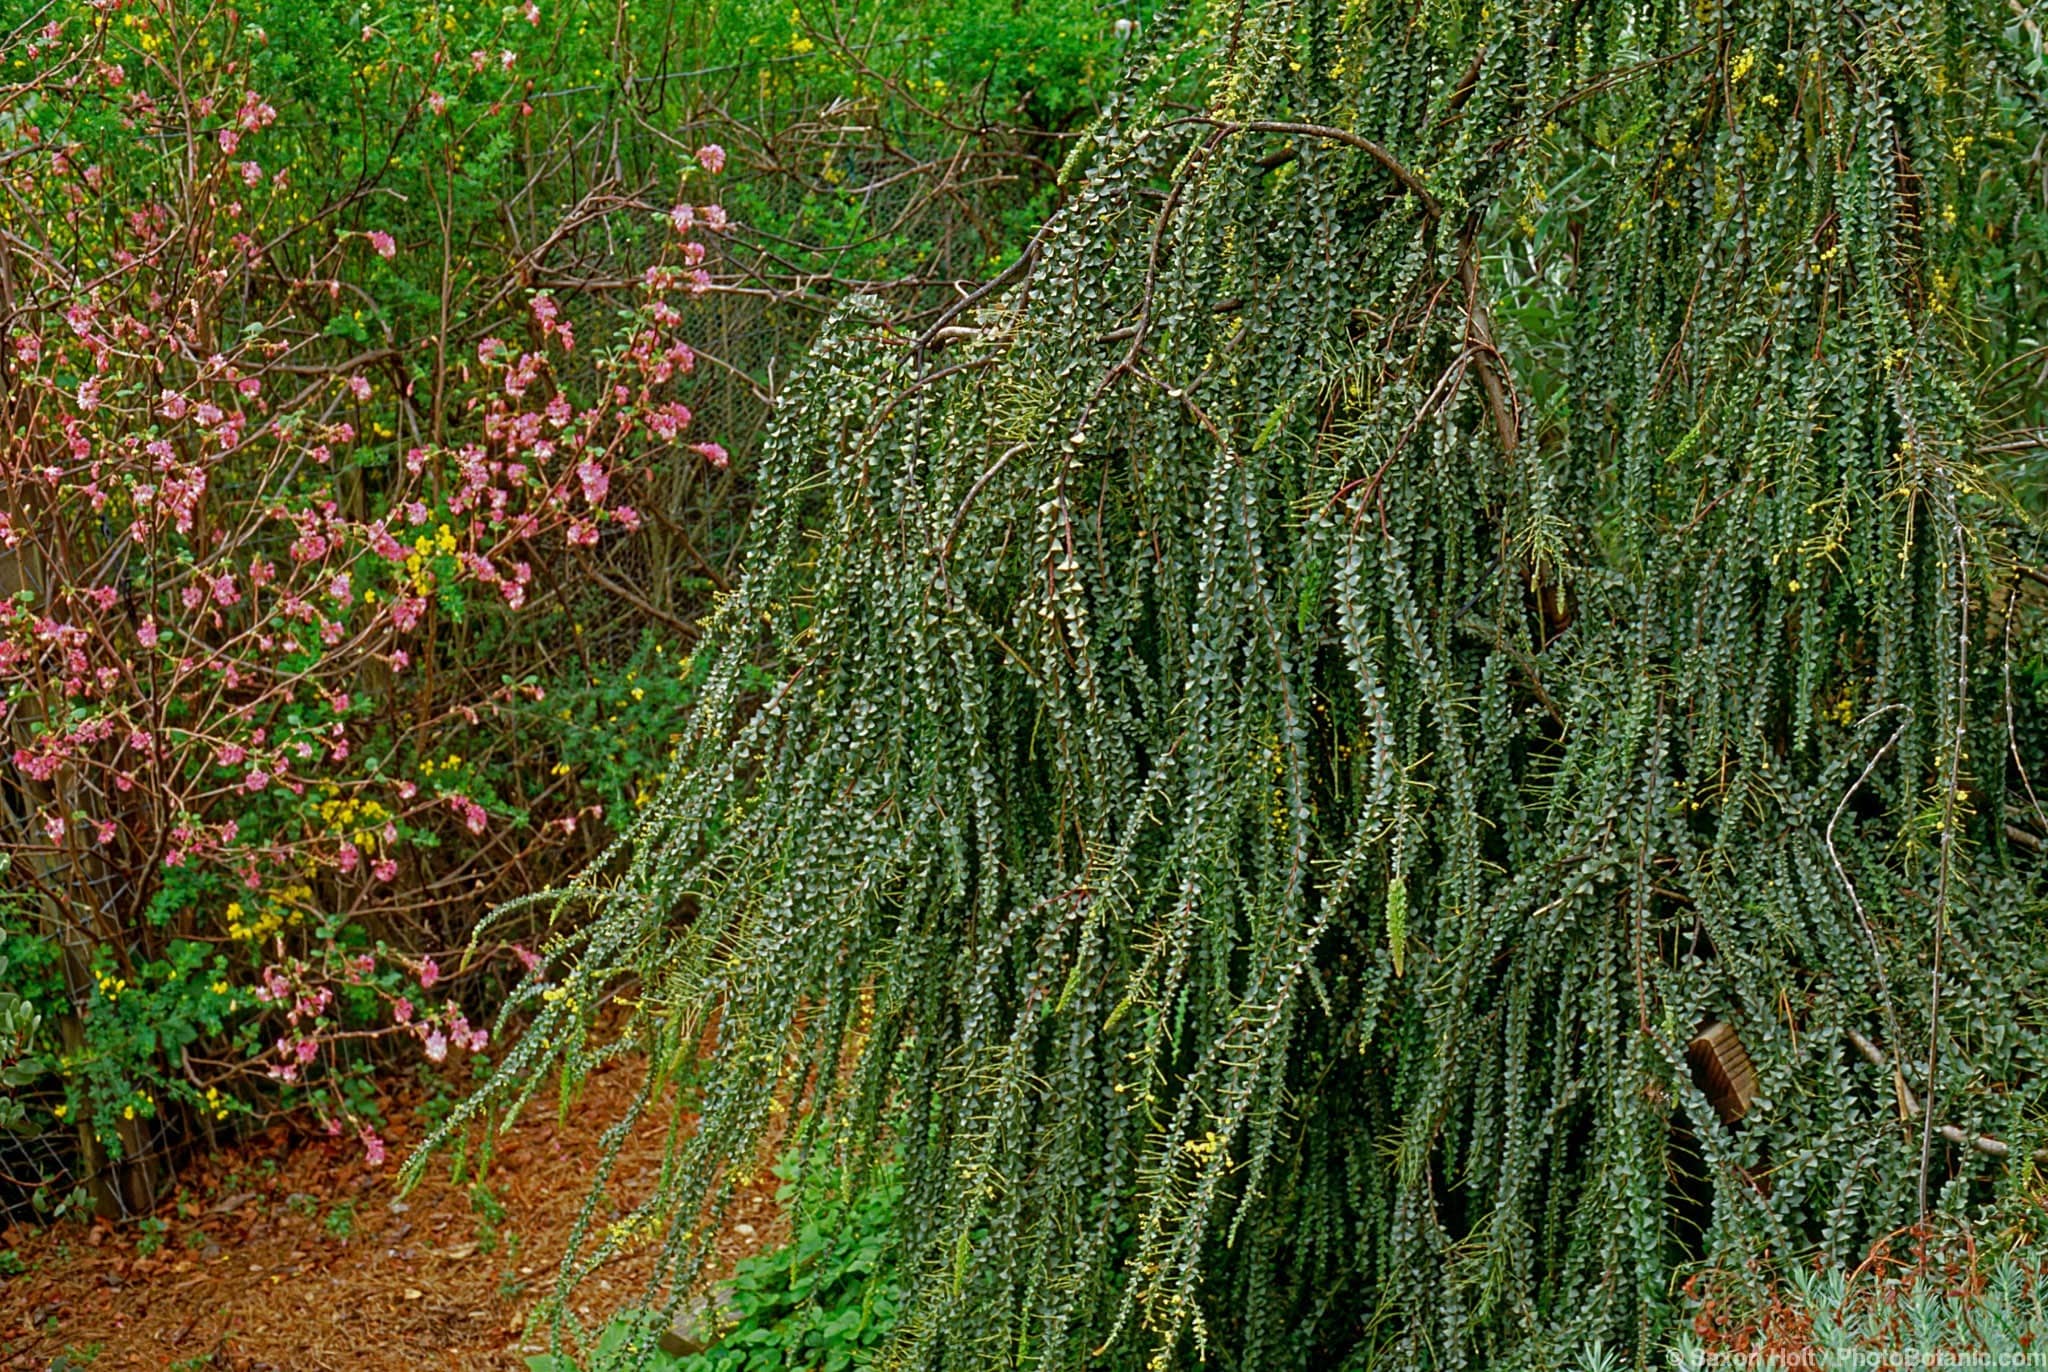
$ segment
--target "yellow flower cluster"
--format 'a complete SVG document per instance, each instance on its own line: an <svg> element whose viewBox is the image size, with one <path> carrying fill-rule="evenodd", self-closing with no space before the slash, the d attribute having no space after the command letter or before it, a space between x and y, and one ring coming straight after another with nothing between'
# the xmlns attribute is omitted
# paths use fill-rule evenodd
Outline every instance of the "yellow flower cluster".
<svg viewBox="0 0 2048 1372"><path fill-rule="evenodd" d="M128 989L128 984L124 978L115 977L105 973L98 973L97 978L98 988L102 996L109 1001L117 999L120 994Z"/></svg>
<svg viewBox="0 0 2048 1372"><path fill-rule="evenodd" d="M240 901L228 903L223 912L231 938L247 941L255 940L281 927L282 920L272 915L261 916L252 923L244 923L245 910Z"/></svg>
<svg viewBox="0 0 2048 1372"><path fill-rule="evenodd" d="M350 799L330 798L321 804L318 812L323 823L330 832L347 834L351 842L366 853L375 851L378 840L377 828L391 818L391 812L374 799Z"/></svg>
<svg viewBox="0 0 2048 1372"><path fill-rule="evenodd" d="M311 904L312 894L307 885L295 884L281 890L252 920L240 902L230 902L223 912L230 936L239 940L256 941L303 921L305 908Z"/></svg>
<svg viewBox="0 0 2048 1372"><path fill-rule="evenodd" d="M580 1015L585 1010L587 1003L584 999L572 986L559 985L546 988L543 993L543 1001L548 1004L554 1004L566 1000L569 1013Z"/></svg>
<svg viewBox="0 0 2048 1372"><path fill-rule="evenodd" d="M434 535L420 534L414 539L412 554L407 557L404 566L416 594L425 595L432 586L431 573L426 564L426 559L435 555L452 556L460 546L450 525L443 523Z"/></svg>
<svg viewBox="0 0 2048 1372"><path fill-rule="evenodd" d="M437 554L446 556L455 554L458 546L456 538L450 525L442 523L434 536L422 534L414 539L414 551L416 556L421 557Z"/></svg>
<svg viewBox="0 0 2048 1372"><path fill-rule="evenodd" d="M612 1222L606 1227L606 1241L621 1249L639 1247L657 1237L663 1226L662 1218L657 1213L649 1213Z"/></svg>
<svg viewBox="0 0 2048 1372"><path fill-rule="evenodd" d="M156 53L161 45L161 39L155 34L148 31L147 17L132 11L122 17L123 26L130 29L139 30L137 41L139 48L145 53Z"/></svg>

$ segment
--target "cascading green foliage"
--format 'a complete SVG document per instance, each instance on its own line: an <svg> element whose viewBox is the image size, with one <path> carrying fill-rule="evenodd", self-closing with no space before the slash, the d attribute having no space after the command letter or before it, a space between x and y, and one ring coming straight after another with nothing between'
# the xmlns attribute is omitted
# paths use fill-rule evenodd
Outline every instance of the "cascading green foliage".
<svg viewBox="0 0 2048 1372"><path fill-rule="evenodd" d="M2021 1181L2048 1062L2038 999L2042 873L2003 809L2023 789L2001 684L2038 615L2025 510L1987 495L1981 349L2038 323L2037 298L1988 266L2012 262L2025 167L2040 102L2011 13L1979 0L1509 3L1248 0L1239 12L1157 17L1095 139L1068 169L1077 193L1014 269L921 341L853 308L826 335L780 416L750 571L705 634L702 694L668 783L629 840L560 900L564 932L530 991L538 1021L452 1128L523 1100L547 1066L644 1048L650 1105L703 1044L701 1118L650 1190L601 1176L578 1272L625 1242L657 1241L670 1290L696 1276L718 1207L785 1106L848 1147L894 1138L914 1287L899 1359L927 1369L1547 1365L1598 1337L1652 1355L1685 1263L1842 1259L1927 1206L1965 1217ZM1723 1125L1687 1068L1685 1042L1710 1017L1735 1026L1760 1078L1747 1118ZM623 1041L592 1030L603 991L630 984L639 1008ZM1910 1118L1851 1033L1892 1058L1930 1114ZM2009 1159L1928 1135L1922 1120L2007 1141Z"/></svg>

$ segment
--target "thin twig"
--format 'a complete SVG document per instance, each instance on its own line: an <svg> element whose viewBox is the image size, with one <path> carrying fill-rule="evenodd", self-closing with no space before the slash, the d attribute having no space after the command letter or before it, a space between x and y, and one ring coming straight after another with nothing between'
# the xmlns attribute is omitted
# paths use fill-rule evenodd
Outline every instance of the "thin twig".
<svg viewBox="0 0 2048 1372"><path fill-rule="evenodd" d="M1381 145L1360 135L1333 126L1285 121L1228 121L1206 116L1194 116L1177 122L1203 124L1229 132L1266 132L1318 138L1342 143L1365 152L1386 169L1421 203L1427 216L1433 220L1441 215L1441 205L1418 175Z"/></svg>

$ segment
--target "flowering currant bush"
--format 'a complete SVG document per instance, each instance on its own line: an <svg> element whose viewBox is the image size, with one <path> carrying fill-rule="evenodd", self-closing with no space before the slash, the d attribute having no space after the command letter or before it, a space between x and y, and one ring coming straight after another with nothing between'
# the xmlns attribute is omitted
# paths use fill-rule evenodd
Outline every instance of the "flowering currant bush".
<svg viewBox="0 0 2048 1372"><path fill-rule="evenodd" d="M724 450L692 432L684 307L713 284L706 258L727 217L704 191L725 155L709 145L677 168L673 204L612 201L648 264L608 298L609 316L528 282L530 261L490 284L479 339L461 339L449 306L455 251L375 221L381 202L358 187L326 190L296 161L285 98L263 83L262 33L233 10L95 1L3 54L17 75L0 93L0 183L8 225L0 308L0 773L0 843L36 931L8 941L76 1027L59 1067L65 1094L55 1109L117 1155L141 1137L118 1126L176 1106L195 1119L308 1103L382 1159L368 1095L348 1078L369 1040L411 1039L431 1061L487 1047L434 956L450 942L434 912L575 830L596 808L507 790L509 775L446 745L487 716L517 715L548 696L535 677L480 682L458 667L465 646L512 633L544 585L574 579L589 549L642 528L634 494L657 463L725 464ZM488 34L361 31L425 143L412 166L459 168L469 141L497 137L533 116L517 64L540 13L531 5L492 20ZM536 955L507 946L508 971Z"/></svg>

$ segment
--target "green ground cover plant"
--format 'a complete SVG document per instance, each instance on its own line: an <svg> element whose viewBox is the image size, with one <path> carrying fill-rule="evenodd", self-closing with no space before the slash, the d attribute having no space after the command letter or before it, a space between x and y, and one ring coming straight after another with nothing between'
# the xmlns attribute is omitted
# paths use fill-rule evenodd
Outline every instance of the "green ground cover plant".
<svg viewBox="0 0 2048 1372"><path fill-rule="evenodd" d="M778 1199L791 1209L794 1234L788 1242L745 1258L687 1326L688 1342L672 1332L672 1322L660 1312L632 1312L616 1317L598 1337L588 1362L593 1372L614 1368L648 1369L652 1372L835 1372L874 1365L902 1316L903 1287L897 1238L902 1191L893 1167L858 1177L816 1158L806 1171L792 1161L777 1165ZM568 1372L574 1361L543 1353L527 1358L533 1372Z"/></svg>

